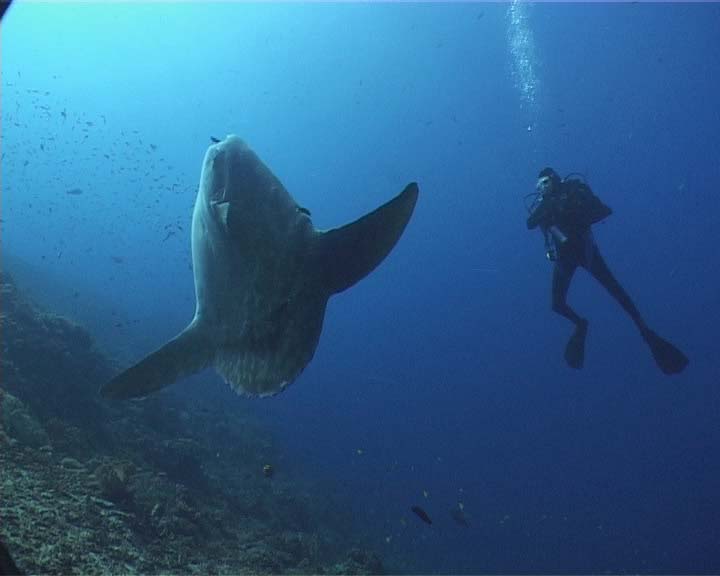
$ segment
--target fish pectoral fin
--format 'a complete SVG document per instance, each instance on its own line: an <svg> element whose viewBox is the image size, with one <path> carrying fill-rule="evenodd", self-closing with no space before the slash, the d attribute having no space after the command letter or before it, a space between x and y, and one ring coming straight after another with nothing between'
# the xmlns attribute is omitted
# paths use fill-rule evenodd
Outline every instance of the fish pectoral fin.
<svg viewBox="0 0 720 576"><path fill-rule="evenodd" d="M163 346L114 378L101 387L100 392L101 396L112 399L127 399L144 396L171 384L179 378L199 371L210 363L214 353L209 341L204 332L194 321L182 332Z"/></svg>
<svg viewBox="0 0 720 576"><path fill-rule="evenodd" d="M228 224L228 218L229 212L230 202L226 201L220 202L214 202L212 206L218 220L227 228Z"/></svg>
<svg viewBox="0 0 720 576"><path fill-rule="evenodd" d="M399 195L380 207L348 225L320 233L317 239L315 249L317 264L324 284L330 293L338 293L350 287L366 276L382 262L398 241L411 217L418 197L418 187L416 183L410 183Z"/></svg>

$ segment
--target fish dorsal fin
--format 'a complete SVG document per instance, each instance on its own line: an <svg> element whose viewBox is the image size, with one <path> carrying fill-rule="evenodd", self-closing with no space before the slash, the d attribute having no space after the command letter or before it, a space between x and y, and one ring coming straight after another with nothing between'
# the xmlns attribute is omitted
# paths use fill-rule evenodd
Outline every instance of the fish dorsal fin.
<svg viewBox="0 0 720 576"><path fill-rule="evenodd" d="M352 286L367 275L380 264L393 248L402 234L413 212L418 196L418 187L416 183L411 183L397 196L385 204L355 221L342 227L322 232L317 237L315 248L316 261L323 283L331 294L341 292Z"/></svg>

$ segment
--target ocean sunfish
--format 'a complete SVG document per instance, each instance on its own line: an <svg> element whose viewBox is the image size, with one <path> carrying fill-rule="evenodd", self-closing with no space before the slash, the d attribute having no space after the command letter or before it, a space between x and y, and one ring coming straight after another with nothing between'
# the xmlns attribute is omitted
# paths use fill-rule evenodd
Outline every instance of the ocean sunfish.
<svg viewBox="0 0 720 576"><path fill-rule="evenodd" d="M275 175L240 138L232 135L210 146L206 153L193 214L191 240L196 302L195 317L179 335L101 387L102 397L120 399L144 396L173 383L179 378L212 366L238 393L256 396L275 395L295 380L310 361L318 344L328 298L354 285L380 264L399 240L413 212L418 196L418 184L410 182L398 196L353 223L323 232L314 228L308 210L299 206Z"/></svg>

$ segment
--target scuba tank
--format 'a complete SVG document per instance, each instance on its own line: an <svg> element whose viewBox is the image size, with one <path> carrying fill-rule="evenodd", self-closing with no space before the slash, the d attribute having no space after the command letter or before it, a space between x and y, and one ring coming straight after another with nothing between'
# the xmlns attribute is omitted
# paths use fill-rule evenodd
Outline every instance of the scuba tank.
<svg viewBox="0 0 720 576"><path fill-rule="evenodd" d="M573 230L577 228L581 230L603 220L613 211L594 195L583 174L573 172L564 177L560 182L563 192L559 200L561 213L556 214L557 206L553 200L544 203L545 195L541 192L528 193L524 198L525 207L530 215L528 222L528 228L533 228L539 224L544 236L546 258L551 261L557 260L560 247L568 241L568 237L556 224L558 216L565 226L570 226Z"/></svg>

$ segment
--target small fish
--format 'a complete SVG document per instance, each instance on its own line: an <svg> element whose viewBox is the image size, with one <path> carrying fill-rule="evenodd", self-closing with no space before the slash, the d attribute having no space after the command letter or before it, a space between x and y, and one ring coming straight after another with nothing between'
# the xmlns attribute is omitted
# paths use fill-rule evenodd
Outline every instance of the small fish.
<svg viewBox="0 0 720 576"><path fill-rule="evenodd" d="M66 191L66 194L71 195L81 195L83 194L83 190L79 188L73 188Z"/></svg>
<svg viewBox="0 0 720 576"><path fill-rule="evenodd" d="M221 140L212 136L210 138L211 142L215 143L219 143Z"/></svg>
<svg viewBox="0 0 720 576"><path fill-rule="evenodd" d="M122 264L124 261L122 257L118 256L111 256L111 257L114 262L118 264Z"/></svg>
<svg viewBox="0 0 720 576"><path fill-rule="evenodd" d="M430 525L433 523L426 511L419 506L412 506L411 509L422 521Z"/></svg>
<svg viewBox="0 0 720 576"><path fill-rule="evenodd" d="M466 527L470 526L469 525L468 519L464 511L464 506L460 502L457 507L452 509L450 513L454 521L459 525Z"/></svg>
<svg viewBox="0 0 720 576"><path fill-rule="evenodd" d="M300 213L307 215L309 217L311 216L311 212L306 208L298 206L297 209Z"/></svg>

